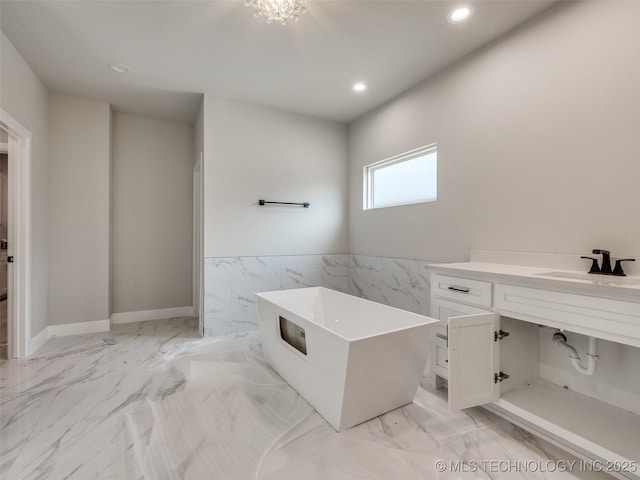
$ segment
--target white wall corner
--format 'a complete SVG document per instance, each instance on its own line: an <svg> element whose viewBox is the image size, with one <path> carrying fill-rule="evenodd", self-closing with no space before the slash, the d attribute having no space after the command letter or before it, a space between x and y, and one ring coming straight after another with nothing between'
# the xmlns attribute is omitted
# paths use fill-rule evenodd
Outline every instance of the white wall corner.
<svg viewBox="0 0 640 480"><path fill-rule="evenodd" d="M46 327L40 331L37 335L30 339L28 347L28 351L26 355L30 356L38 350L50 337L49 327Z"/></svg>
<svg viewBox="0 0 640 480"><path fill-rule="evenodd" d="M110 330L110 322L107 318L106 320L101 320L82 322L64 324L50 325L48 327L49 333L49 337L67 336L74 335L78 335L90 333L107 332Z"/></svg>
<svg viewBox="0 0 640 480"><path fill-rule="evenodd" d="M154 320L168 319L180 317L193 317L193 306L185 306L183 307L178 307L162 309L130 312L114 313L111 316L111 324L120 324Z"/></svg>

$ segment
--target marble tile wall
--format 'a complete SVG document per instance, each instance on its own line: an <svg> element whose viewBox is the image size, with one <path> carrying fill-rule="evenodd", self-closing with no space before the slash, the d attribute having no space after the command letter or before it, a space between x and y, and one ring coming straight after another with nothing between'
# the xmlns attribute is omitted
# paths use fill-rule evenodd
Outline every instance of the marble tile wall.
<svg viewBox="0 0 640 480"><path fill-rule="evenodd" d="M382 257L359 255L350 255L349 270L349 293L363 298L424 315L429 315L430 309L430 280L429 273L426 267L430 262L415 260Z"/></svg>
<svg viewBox="0 0 640 480"><path fill-rule="evenodd" d="M430 310L429 272L425 268L430 262L414 260L358 255L339 254L333 255L275 256L251 257L213 257L205 259L205 336L220 336L258 329L255 302L253 296L255 292L312 286L321 286L345 292L374 301L413 312L428 315Z"/></svg>
<svg viewBox="0 0 640 480"><path fill-rule="evenodd" d="M258 326L254 296L256 292L314 286L321 286L344 292L349 291L349 254L336 254L334 255L321 255L205 258L204 278L205 292L204 306L205 314L204 324L205 336L219 336L255 330Z"/></svg>

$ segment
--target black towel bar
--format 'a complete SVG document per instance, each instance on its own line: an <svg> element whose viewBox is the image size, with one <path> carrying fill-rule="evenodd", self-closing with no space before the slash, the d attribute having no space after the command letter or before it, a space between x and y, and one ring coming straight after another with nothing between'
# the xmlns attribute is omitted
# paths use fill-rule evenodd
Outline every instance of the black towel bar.
<svg viewBox="0 0 640 480"><path fill-rule="evenodd" d="M263 206L267 204L291 205L301 206L304 208L309 208L310 204L307 202L297 203L299 202L282 202L266 201L261 199L260 201L259 199L259 205Z"/></svg>

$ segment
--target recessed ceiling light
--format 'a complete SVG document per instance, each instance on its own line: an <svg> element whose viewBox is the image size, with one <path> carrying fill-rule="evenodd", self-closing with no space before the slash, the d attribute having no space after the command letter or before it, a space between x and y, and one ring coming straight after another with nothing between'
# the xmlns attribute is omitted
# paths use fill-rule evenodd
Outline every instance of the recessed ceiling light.
<svg viewBox="0 0 640 480"><path fill-rule="evenodd" d="M473 11L471 7L467 6L462 6L454 9L450 11L448 15L448 19L452 22L460 22L465 20L469 18Z"/></svg>
<svg viewBox="0 0 640 480"><path fill-rule="evenodd" d="M123 64L117 63L109 63L108 66L111 70L117 73L121 73L122 74L131 72L131 68Z"/></svg>
<svg viewBox="0 0 640 480"><path fill-rule="evenodd" d="M366 84L359 82L360 83L355 83L352 88L356 92L361 92L365 90L366 90L367 87Z"/></svg>

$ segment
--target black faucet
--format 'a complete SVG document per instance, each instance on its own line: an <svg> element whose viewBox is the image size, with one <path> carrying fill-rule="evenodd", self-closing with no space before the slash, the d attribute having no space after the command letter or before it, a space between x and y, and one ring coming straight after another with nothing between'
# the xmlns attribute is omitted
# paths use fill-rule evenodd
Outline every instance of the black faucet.
<svg viewBox="0 0 640 480"><path fill-rule="evenodd" d="M610 251L598 249L591 250L593 254L602 254L602 263L600 269L600 273L608 275L608 274L612 274L612 271L610 255Z"/></svg>
<svg viewBox="0 0 640 480"><path fill-rule="evenodd" d="M599 266L597 258L583 256L580 258L593 260L589 273L594 274L598 274L622 276L626 276L622 268L621 263L625 261L636 261L632 258L620 259L616 259L615 267L612 271L610 252L606 250L599 249L595 249L591 252L594 254L602 254L602 266Z"/></svg>

